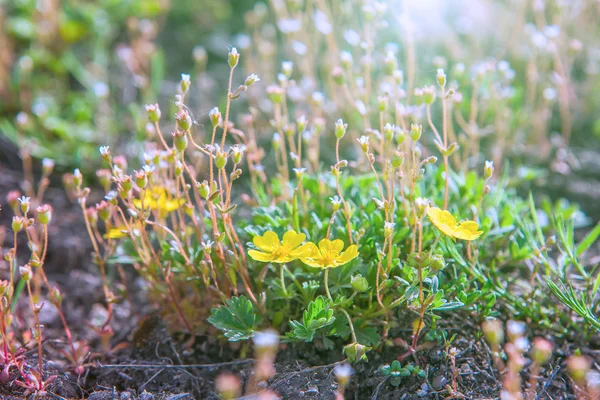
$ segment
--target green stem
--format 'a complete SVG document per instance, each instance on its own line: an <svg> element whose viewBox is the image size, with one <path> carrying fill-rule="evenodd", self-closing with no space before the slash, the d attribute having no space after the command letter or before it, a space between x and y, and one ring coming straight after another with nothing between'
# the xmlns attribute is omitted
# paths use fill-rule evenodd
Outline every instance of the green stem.
<svg viewBox="0 0 600 400"><path fill-rule="evenodd" d="M351 333L353 343L357 343L358 342L356 336L353 324L350 316L347 311L342 308L340 310L346 317L348 321Z"/></svg>
<svg viewBox="0 0 600 400"><path fill-rule="evenodd" d="M329 270L327 267L325 270L324 276L324 280L325 290L328 298L331 302L333 305L333 300L329 291L328 284L328 280Z"/></svg>
<svg viewBox="0 0 600 400"><path fill-rule="evenodd" d="M282 264L280 268L280 279L283 291L284 294L287 299L288 297L288 292L285 283L284 276L284 272L285 264Z"/></svg>
<svg viewBox="0 0 600 400"><path fill-rule="evenodd" d="M338 309L345 315L348 321L350 329L353 342L353 343L357 343L356 335L355 332L351 317L350 316L346 310L342 308ZM325 290L328 298L331 302L333 305L333 300L329 291L328 285L328 281L329 269L327 268L325 269L324 278Z"/></svg>

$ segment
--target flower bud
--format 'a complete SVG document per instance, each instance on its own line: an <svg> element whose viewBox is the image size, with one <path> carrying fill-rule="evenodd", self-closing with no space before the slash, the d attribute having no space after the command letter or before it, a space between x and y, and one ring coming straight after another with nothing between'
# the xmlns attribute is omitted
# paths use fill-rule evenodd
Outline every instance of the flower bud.
<svg viewBox="0 0 600 400"><path fill-rule="evenodd" d="M123 190L127 192L131 190L133 186L132 184L132 180L130 175L126 175L122 177L120 181L120 185Z"/></svg>
<svg viewBox="0 0 600 400"><path fill-rule="evenodd" d="M244 85L248 87L261 80L260 79L256 74L250 74L246 79L244 83Z"/></svg>
<svg viewBox="0 0 600 400"><path fill-rule="evenodd" d="M235 47L234 48L233 46L228 55L228 63L231 68L235 68L237 65L238 64L240 55Z"/></svg>
<svg viewBox="0 0 600 400"><path fill-rule="evenodd" d="M306 168L293 168L294 171L297 179L300 180L301 180L304 175L306 171Z"/></svg>
<svg viewBox="0 0 600 400"><path fill-rule="evenodd" d="M422 134L422 125L418 124L411 124L410 135L412 140L415 141L415 142L419 140Z"/></svg>
<svg viewBox="0 0 600 400"><path fill-rule="evenodd" d="M232 148L233 160L235 164L237 164L241 162L244 153L246 149L247 148L243 145L233 145Z"/></svg>
<svg viewBox="0 0 600 400"><path fill-rule="evenodd" d="M226 400L230 400L237 399L241 395L241 391L242 387L241 385L240 378L230 373L221 373L215 380L215 387L221 399Z"/></svg>
<svg viewBox="0 0 600 400"><path fill-rule="evenodd" d="M281 103L281 102L283 98L283 89L280 87L275 85L271 85L266 88L267 95L271 101L275 104Z"/></svg>
<svg viewBox="0 0 600 400"><path fill-rule="evenodd" d="M135 182L137 186L141 189L143 189L147 186L148 180L146 173L142 170L138 171L136 171L135 176Z"/></svg>
<svg viewBox="0 0 600 400"><path fill-rule="evenodd" d="M333 211L335 212L339 210L341 206L342 202L342 201L337 195L335 196L330 198L330 200L332 203L333 207Z"/></svg>
<svg viewBox="0 0 600 400"><path fill-rule="evenodd" d="M451 156L459 147L457 143L455 141L448 146L448 148L443 150L442 153L445 156Z"/></svg>
<svg viewBox="0 0 600 400"><path fill-rule="evenodd" d="M433 156L429 156L431 157L427 157L424 161L423 159L423 165L433 164L437 162L437 157Z"/></svg>
<svg viewBox="0 0 600 400"><path fill-rule="evenodd" d="M180 85L181 93L186 94L189 89L191 83L190 80L190 75L188 74L181 74L181 78Z"/></svg>
<svg viewBox="0 0 600 400"><path fill-rule="evenodd" d="M332 69L331 74L332 79L336 85L343 85L345 81L345 76L344 71L341 67L337 66Z"/></svg>
<svg viewBox="0 0 600 400"><path fill-rule="evenodd" d="M1 280L3 281L0 281L0 296L4 296L8 291L9 285L10 284L9 281L5 280Z"/></svg>
<svg viewBox="0 0 600 400"><path fill-rule="evenodd" d="M219 107L215 107L209 112L209 116L211 123L213 126L214 127L218 126L221 120L221 114L218 108Z"/></svg>
<svg viewBox="0 0 600 400"><path fill-rule="evenodd" d="M300 115L296 120L296 121L298 132L302 133L305 131L307 124L307 120L305 115Z"/></svg>
<svg viewBox="0 0 600 400"><path fill-rule="evenodd" d="M267 357L271 359L274 358L279 347L279 333L272 329L268 329L261 332L257 332L253 338L255 351L256 353L256 358Z"/></svg>
<svg viewBox="0 0 600 400"><path fill-rule="evenodd" d="M392 167L394 168L398 168L402 166L404 159L404 154L396 150L395 150L393 155L392 156Z"/></svg>
<svg viewBox="0 0 600 400"><path fill-rule="evenodd" d="M12 220L12 224L11 227L14 232L18 232L22 230L24 225L24 218L19 216L14 216Z"/></svg>
<svg viewBox="0 0 600 400"><path fill-rule="evenodd" d="M21 210L23 214L27 214L29 212L30 208L30 202L31 198L29 197L23 196L18 199L18 200L21 204L20 205Z"/></svg>
<svg viewBox="0 0 600 400"><path fill-rule="evenodd" d="M361 360L367 360L366 353L371 348L355 342L351 344L347 345L343 348L343 352L351 363L355 363Z"/></svg>
<svg viewBox="0 0 600 400"><path fill-rule="evenodd" d="M484 176L486 180L488 180L493 176L494 170L494 165L493 161L485 161L484 172Z"/></svg>
<svg viewBox="0 0 600 400"><path fill-rule="evenodd" d="M430 266L432 270L436 271L440 271L444 269L445 267L445 261L443 256L439 254L434 254L431 258L430 262L431 262Z"/></svg>
<svg viewBox="0 0 600 400"><path fill-rule="evenodd" d="M369 287L368 282L366 278L359 274L358 275L352 276L351 279L351 285L354 290L358 292L363 292L367 291Z"/></svg>
<svg viewBox="0 0 600 400"><path fill-rule="evenodd" d="M431 86L430 87L426 87L422 89L423 97L423 101L428 105L430 105L435 101L436 95L435 87Z"/></svg>
<svg viewBox="0 0 600 400"><path fill-rule="evenodd" d="M369 137L364 135L363 135L356 141L358 141L360 146L363 151L363 152L368 153L369 149Z"/></svg>
<svg viewBox="0 0 600 400"><path fill-rule="evenodd" d="M186 131L191 127L192 123L192 119L188 112L184 109L182 109L175 114L175 118L177 125L181 130Z"/></svg>
<svg viewBox="0 0 600 400"><path fill-rule="evenodd" d="M226 152L221 151L217 151L215 160L215 164L218 169L222 169L226 166L228 155Z"/></svg>
<svg viewBox="0 0 600 400"><path fill-rule="evenodd" d="M539 337L534 340L531 355L532 360L538 365L540 366L544 364L549 361L552 355L553 350L553 346L551 342L545 339Z"/></svg>
<svg viewBox="0 0 600 400"><path fill-rule="evenodd" d="M415 206L417 217L420 218L424 215L429 205L429 201L425 198L421 197L415 199Z"/></svg>
<svg viewBox="0 0 600 400"><path fill-rule="evenodd" d="M32 277L32 272L31 268L27 263L25 266L20 266L19 268L19 272L22 280L23 279L25 281L29 281Z"/></svg>
<svg viewBox="0 0 600 400"><path fill-rule="evenodd" d="M441 68L437 70L437 79L438 85L442 88L444 88L446 84L446 75L443 69L442 70Z"/></svg>
<svg viewBox="0 0 600 400"><path fill-rule="evenodd" d="M338 139L342 139L344 136L346 132L347 128L348 125L344 123L342 119L338 119L338 120L335 125L335 135Z"/></svg>
<svg viewBox="0 0 600 400"><path fill-rule="evenodd" d="M272 140L272 145L274 150L278 150L280 148L281 144L281 138L279 134L274 132Z"/></svg>
<svg viewBox="0 0 600 400"><path fill-rule="evenodd" d="M378 96L377 100L378 104L378 109L380 112L384 112L387 108L388 107L389 99L387 96Z"/></svg>
<svg viewBox="0 0 600 400"><path fill-rule="evenodd" d="M76 187L80 187L82 183L82 178L83 178L80 170L78 168L74 170L73 175L73 183L75 186Z"/></svg>
<svg viewBox="0 0 600 400"><path fill-rule="evenodd" d="M51 206L47 204L43 204L36 209L38 216L38 221L40 221L40 224L44 225L48 225L52 219L52 208Z"/></svg>
<svg viewBox="0 0 600 400"><path fill-rule="evenodd" d="M174 167L175 176L179 177L180 176L182 175L184 167L180 160L176 160L175 163L175 169Z"/></svg>
<svg viewBox="0 0 600 400"><path fill-rule="evenodd" d="M393 75L394 71L396 71L398 66L397 64L397 60L393 52L392 51L388 51L383 61L384 61L384 71L386 75Z"/></svg>
<svg viewBox="0 0 600 400"><path fill-rule="evenodd" d="M492 348L496 348L501 345L504 340L504 332L502 324L499 320L487 320L482 323L482 328L485 339L489 343Z"/></svg>
<svg viewBox="0 0 600 400"><path fill-rule="evenodd" d="M577 355L569 357L567 361L567 366L568 372L572 379L579 385L583 384L585 382L585 378L591 366L590 360L583 356Z"/></svg>
<svg viewBox="0 0 600 400"><path fill-rule="evenodd" d="M109 203L108 203L104 200L103 199L100 203L96 204L96 209L98 213L99 218L103 221L106 222L110 217L111 213L111 209Z"/></svg>
<svg viewBox="0 0 600 400"><path fill-rule="evenodd" d="M174 144L176 149L180 152L184 152L186 149L188 145L188 139L186 134L185 131L177 130L172 134L173 136Z"/></svg>
<svg viewBox="0 0 600 400"><path fill-rule="evenodd" d="M282 64L282 72L288 80L291 76L293 71L293 66L294 66L293 62L289 61L283 61Z"/></svg>
<svg viewBox="0 0 600 400"><path fill-rule="evenodd" d="M44 158L42 161L42 169L43 175L48 176L53 172L55 165L55 164L54 160L48 158Z"/></svg>
<svg viewBox="0 0 600 400"><path fill-rule="evenodd" d="M384 136L384 137L387 141L391 141L393 139L395 131L396 131L395 126L391 125L390 123L386 123L383 130Z"/></svg>
<svg viewBox="0 0 600 400"><path fill-rule="evenodd" d="M50 293L50 297L51 301L58 305L62 304L63 298L63 296L60 291L57 287L55 287L51 289Z"/></svg>
<svg viewBox="0 0 600 400"><path fill-rule="evenodd" d="M207 199L210 193L209 192L209 186L207 181L205 180L202 182L197 184L197 188L201 197L205 199Z"/></svg>
<svg viewBox="0 0 600 400"><path fill-rule="evenodd" d="M347 51L342 51L340 54L340 62L344 69L348 70L352 67L353 63L353 57L351 53Z"/></svg>
<svg viewBox="0 0 600 400"><path fill-rule="evenodd" d="M158 104L150 104L145 106L149 121L154 122L158 122L161 116L161 112Z"/></svg>
<svg viewBox="0 0 600 400"><path fill-rule="evenodd" d="M339 383L339 386L342 388L346 387L349 383L350 379L354 372L352 368L349 364L346 363L342 364L338 364L334 367L334 371L335 376Z"/></svg>
<svg viewBox="0 0 600 400"><path fill-rule="evenodd" d="M18 190L10 190L6 196L6 200L11 209L16 210L18 203L18 199L20 198L21 194Z"/></svg>

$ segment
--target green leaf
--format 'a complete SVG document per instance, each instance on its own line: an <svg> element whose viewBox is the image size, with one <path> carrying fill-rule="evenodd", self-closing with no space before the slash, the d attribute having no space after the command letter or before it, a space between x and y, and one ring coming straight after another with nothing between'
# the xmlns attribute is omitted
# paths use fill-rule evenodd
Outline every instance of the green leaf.
<svg viewBox="0 0 600 400"><path fill-rule="evenodd" d="M600 235L600 223L595 226L593 230L589 232L586 236L579 244L576 249L576 256L580 256L597 240Z"/></svg>
<svg viewBox="0 0 600 400"><path fill-rule="evenodd" d="M564 305L582 317L589 324L597 330L600 331L600 320L598 320L591 309L586 303L586 296L584 295L580 298L577 297L572 287L566 288L564 284L561 282L562 288L559 288L554 282L547 280L548 286L552 292L561 302Z"/></svg>
<svg viewBox="0 0 600 400"><path fill-rule="evenodd" d="M290 321L292 331L287 334L289 338L311 342L318 330L332 324L336 320L333 316L333 311L329 306L328 301L323 296L319 296L314 301L310 302L308 308L304 311L302 322L296 321Z"/></svg>
<svg viewBox="0 0 600 400"><path fill-rule="evenodd" d="M252 304L244 295L238 297L234 297L226 301L226 305L211 310L212 315L208 318L208 322L220 330L224 331L226 337L231 341L235 341L246 340L254 336L256 317Z"/></svg>

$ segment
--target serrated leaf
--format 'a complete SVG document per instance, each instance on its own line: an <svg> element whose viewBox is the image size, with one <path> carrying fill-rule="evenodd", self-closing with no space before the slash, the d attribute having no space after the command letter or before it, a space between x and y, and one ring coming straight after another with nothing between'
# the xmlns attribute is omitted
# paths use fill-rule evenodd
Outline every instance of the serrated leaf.
<svg viewBox="0 0 600 400"><path fill-rule="evenodd" d="M207 321L217 328L223 331L226 337L231 341L235 341L246 340L254 336L256 316L253 309L252 303L243 295L239 297L234 297L225 301L227 305L211 309L212 314Z"/></svg>
<svg viewBox="0 0 600 400"><path fill-rule="evenodd" d="M314 301L310 302L308 308L304 311L302 322L296 321L290 321L290 326L292 327L292 331L287 334L288 337L299 340L310 342L314 339L314 336L318 330L331 324L336 320L333 316L333 310L329 308L329 305L327 301L323 296L319 296Z"/></svg>

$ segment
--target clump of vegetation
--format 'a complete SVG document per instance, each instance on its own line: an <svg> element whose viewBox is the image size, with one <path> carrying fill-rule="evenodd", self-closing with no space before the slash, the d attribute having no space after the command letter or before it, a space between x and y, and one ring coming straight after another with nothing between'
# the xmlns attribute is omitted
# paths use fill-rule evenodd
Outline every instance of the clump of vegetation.
<svg viewBox="0 0 600 400"><path fill-rule="evenodd" d="M69 193L80 205L102 283L106 319L94 327L106 356L113 351L112 308L130 295L117 284L123 268L132 267L147 284L148 293L172 332L184 332L190 346L199 335L217 335L221 341L242 342L241 355L246 355L251 338L257 354L254 373L244 387L234 375L222 375L215 384L222 398L231 399L262 390L259 383L274 377L273 365L279 344L313 343L316 348L337 352L342 360L335 369L341 399L352 374L351 366L383 352L396 354L396 360L379 368L383 383L398 387L407 379L426 379L428 371L422 353L441 347L451 367L451 379L438 392L453 398L467 398L459 389L455 347L448 326L469 320L475 335L487 339L495 367L502 372L502 399L534 398L540 375L555 351L551 340L584 343L600 330L597 316L599 276L585 256L600 234L600 224L576 242L575 225L588 222L574 205L521 196L505 156L520 157L515 145L522 130L534 129L544 157L551 153L549 134L554 125L548 119L539 127L538 113L551 112L553 98L536 80L516 81L514 68L504 59L450 61L437 57L432 68L417 61L413 30L399 43L388 43L382 28L391 22L385 4L362 2L357 28L347 7L318 1L306 9L294 2L272 4L285 58L282 62L268 42L274 36L266 7L258 5L247 15L253 46L242 52L233 46L228 52L228 82L224 103L196 116L188 102L194 86L190 75L182 74L177 92L170 106L144 105L148 121L138 153L123 156L119 148L103 146L98 150L104 166L93 175L76 170L65 179ZM7 255L11 278L3 284L2 364L8 377L12 368L20 373L19 384L31 392L43 391L47 382L42 361L42 328L37 319L42 286L61 317L69 345L65 353L75 374L84 372L88 344L74 341L61 310L61 295L47 280L43 268L48 239L49 206L37 207L38 225L30 218L30 198L12 194L14 246ZM557 97L563 146L570 141L575 110L570 104L568 71L563 63L574 64L578 46L540 25L532 38L543 33L553 65L540 53L529 59L527 67L560 74ZM30 373L14 336L25 328L11 323L11 308L26 294L35 320L30 339L37 342L39 366ZM597 396L598 388L586 357L573 355L567 365L580 398ZM17 260L17 233L26 231L31 261L19 267ZM94 188L85 184L99 178L105 198L93 205ZM39 205L51 167L46 167L39 192L29 195ZM526 326L547 337L527 341ZM508 319L506 345L501 320ZM313 37L314 54L303 40ZM536 9L533 16L540 20L545 13ZM522 380L527 365L528 383Z"/></svg>

